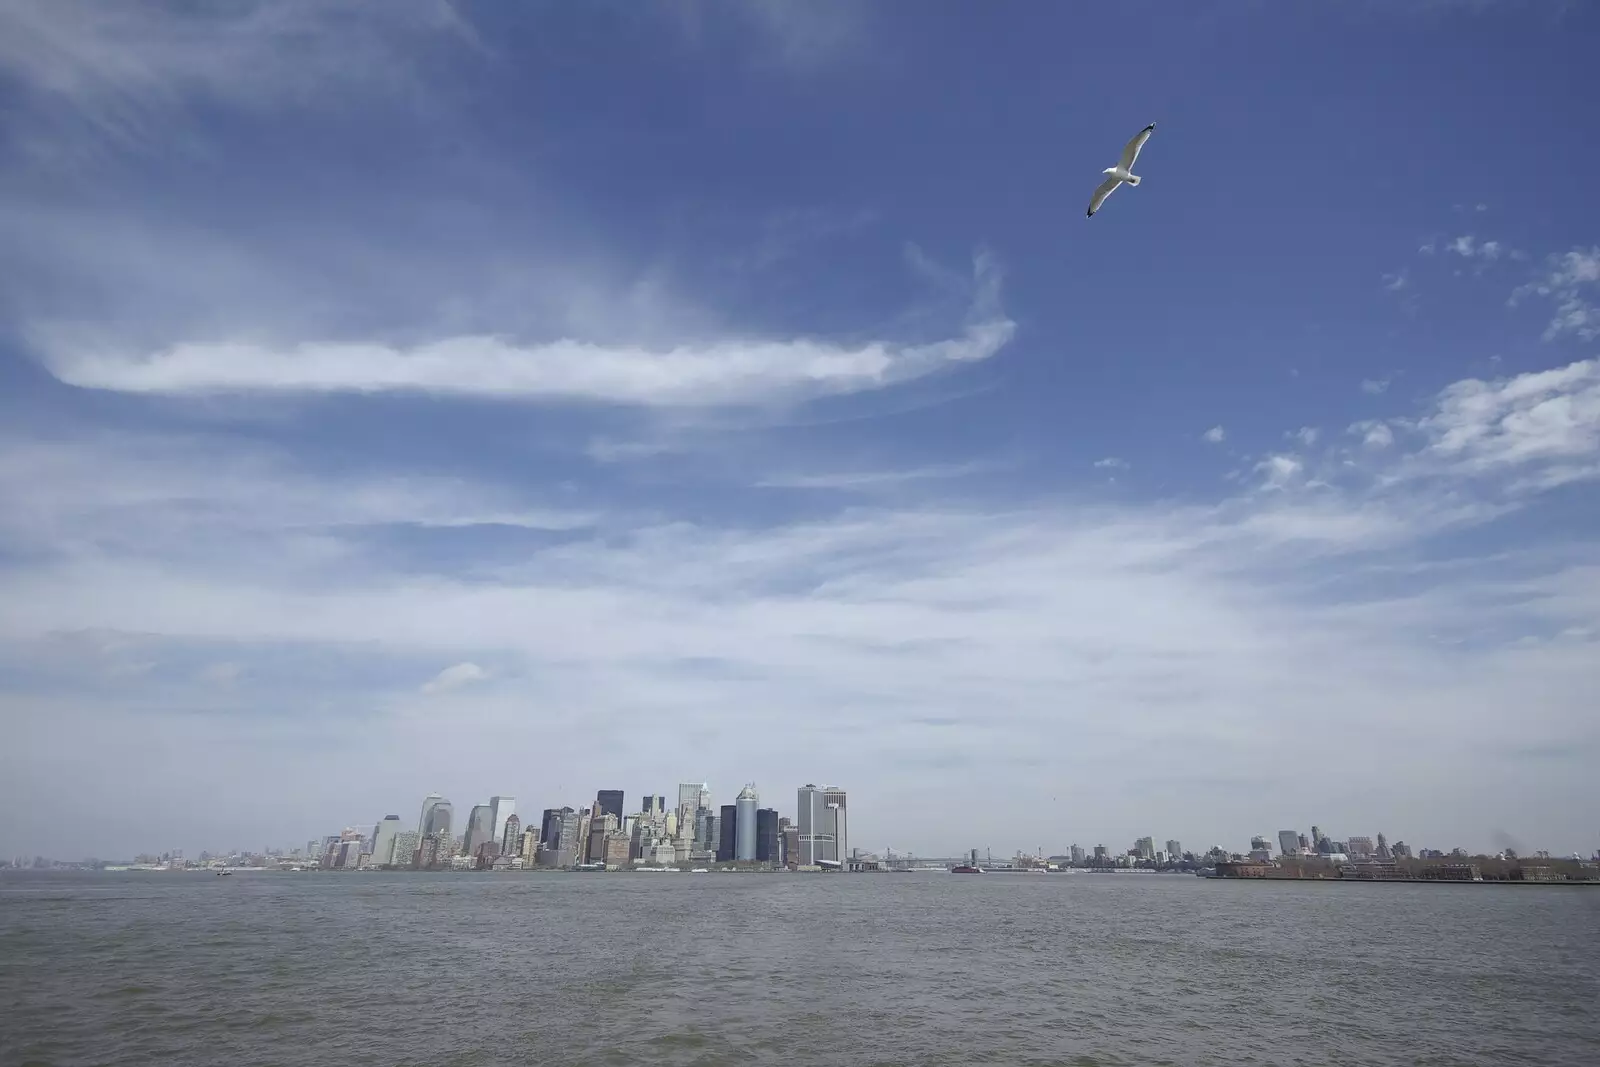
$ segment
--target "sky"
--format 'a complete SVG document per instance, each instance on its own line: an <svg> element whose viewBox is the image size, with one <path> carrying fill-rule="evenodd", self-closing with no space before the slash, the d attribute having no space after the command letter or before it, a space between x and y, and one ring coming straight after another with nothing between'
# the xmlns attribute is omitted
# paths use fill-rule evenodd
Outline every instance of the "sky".
<svg viewBox="0 0 1600 1067"><path fill-rule="evenodd" d="M1600 777L1600 117L1590 100L1600 9L1552 1L1168 5L650 3L0 0L0 806L0 855L123 856L145 850L286 846L448 796L459 810L509 793L524 811L705 781L720 805L749 780L784 815L807 781L849 789L852 846L935 855L1164 840L1241 850L1284 827L1445 847L1595 850ZM1132 134L1155 121L1129 187L1087 219L1088 196Z"/></svg>

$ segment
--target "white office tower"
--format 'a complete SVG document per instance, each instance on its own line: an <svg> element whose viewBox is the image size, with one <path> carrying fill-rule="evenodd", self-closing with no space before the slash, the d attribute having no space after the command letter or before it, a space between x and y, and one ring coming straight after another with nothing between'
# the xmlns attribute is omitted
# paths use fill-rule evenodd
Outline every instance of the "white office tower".
<svg viewBox="0 0 1600 1067"><path fill-rule="evenodd" d="M436 793L432 793L424 800L418 832L420 838L430 835L443 835L447 840L452 833L453 807L449 800Z"/></svg>
<svg viewBox="0 0 1600 1067"><path fill-rule="evenodd" d="M703 805L701 798L710 794L705 784L688 783L679 785L676 812L680 826L686 821L692 825L695 814Z"/></svg>
<svg viewBox="0 0 1600 1067"><path fill-rule="evenodd" d="M491 841L493 812L489 805L480 804L472 807L463 841L462 856L474 857L481 846Z"/></svg>
<svg viewBox="0 0 1600 1067"><path fill-rule="evenodd" d="M374 830L371 862L375 865L382 866L393 864L393 847L399 831L400 820L398 815L388 815L376 825Z"/></svg>
<svg viewBox="0 0 1600 1067"><path fill-rule="evenodd" d="M754 782L747 784L736 797L735 852L734 859L744 862L752 862L756 859L757 843L757 810L760 802Z"/></svg>
<svg viewBox="0 0 1600 1067"><path fill-rule="evenodd" d="M799 866L839 867L848 853L846 791L836 787L808 784L799 788L797 800L797 823L799 843Z"/></svg>
<svg viewBox="0 0 1600 1067"><path fill-rule="evenodd" d="M507 820L515 812L515 802L514 797L504 796L495 796L490 799L490 807L492 814L492 827L490 840L497 844L501 843L504 839Z"/></svg>
<svg viewBox="0 0 1600 1067"><path fill-rule="evenodd" d="M433 831L429 824L431 811L443 798L439 793L430 793L424 800L421 811L421 815L419 819L418 830L419 835L425 835Z"/></svg>

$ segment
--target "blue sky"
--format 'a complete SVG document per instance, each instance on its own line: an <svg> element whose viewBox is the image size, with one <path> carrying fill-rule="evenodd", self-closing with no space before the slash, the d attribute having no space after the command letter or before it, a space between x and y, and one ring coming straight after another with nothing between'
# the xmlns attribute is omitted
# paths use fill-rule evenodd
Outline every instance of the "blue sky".
<svg viewBox="0 0 1600 1067"><path fill-rule="evenodd" d="M784 812L806 780L851 788L855 845L935 852L1129 843L1142 834L1242 849L1251 833L1310 825L1435 845L1593 850L1600 612L1595 479L1600 473L1600 125L1585 95L1600 13L1560 3L1128 6L745 4L238 3L219 14L180 4L13 0L0 9L0 633L1 796L16 810L61 814L0 829L0 851L78 853L289 842L414 808L433 789L464 805L509 792L527 809L705 779L726 800L749 778ZM1127 138L1154 120L1140 175L1086 220L1088 196Z"/></svg>

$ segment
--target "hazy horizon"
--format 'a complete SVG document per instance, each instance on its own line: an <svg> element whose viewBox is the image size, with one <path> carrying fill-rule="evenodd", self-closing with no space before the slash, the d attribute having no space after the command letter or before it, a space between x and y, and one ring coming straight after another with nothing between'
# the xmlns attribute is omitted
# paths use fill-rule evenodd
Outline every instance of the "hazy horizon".
<svg viewBox="0 0 1600 1067"><path fill-rule="evenodd" d="M502 791L528 811L707 780L719 805L750 779L783 815L806 781L849 790L851 845L932 855L1177 839L1195 850L1311 826L1434 847L1592 853L1600 843L1600 496L1600 120L1587 97L1600 8L1513 1L1093 10L835 3L525 4L252 0L215 10L165 1L12 0L0 7L0 615L0 804L29 816L0 827L0 857L287 846L396 813L408 826L430 790L465 810ZM1155 121L1129 187L1085 219L1088 197L1131 135Z"/></svg>

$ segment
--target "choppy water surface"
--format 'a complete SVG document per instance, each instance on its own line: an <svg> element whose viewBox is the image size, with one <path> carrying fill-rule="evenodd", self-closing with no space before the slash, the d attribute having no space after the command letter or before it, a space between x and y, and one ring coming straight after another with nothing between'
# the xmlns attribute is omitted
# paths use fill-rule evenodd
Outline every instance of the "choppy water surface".
<svg viewBox="0 0 1600 1067"><path fill-rule="evenodd" d="M1330 886L1217 882L1184 877L411 874L19 874L0 875L0 1064L443 1064L1032 1064L1600 1064L1600 891L1553 887Z"/></svg>

